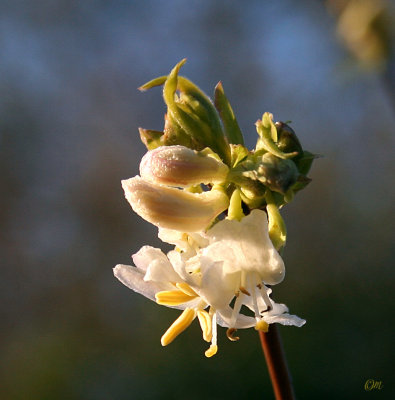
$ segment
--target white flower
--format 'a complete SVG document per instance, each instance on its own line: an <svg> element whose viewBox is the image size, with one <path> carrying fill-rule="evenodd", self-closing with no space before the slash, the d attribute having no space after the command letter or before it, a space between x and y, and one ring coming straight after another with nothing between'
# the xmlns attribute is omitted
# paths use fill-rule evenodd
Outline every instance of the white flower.
<svg viewBox="0 0 395 400"><path fill-rule="evenodd" d="M114 269L114 275L126 286L158 303L169 307L183 309L184 311L162 336L161 342L163 346L168 345L198 317L202 330L204 340L211 342L211 346L206 352L206 356L210 357L217 352L217 325L216 321L217 315L215 307L210 301L210 293L213 289L213 284L218 283L215 274L221 271L214 268L207 275L211 277L211 284L202 287L200 274L189 274L185 271L181 253L176 251L169 252L168 257L159 250L146 245L132 257L136 267L118 264Z"/></svg>
<svg viewBox="0 0 395 400"><path fill-rule="evenodd" d="M132 257L136 266L117 265L114 269L115 276L128 287L160 304L184 310L180 317L175 321L162 337L162 345L169 344L198 317L203 333L203 338L207 341L211 341L211 346L205 353L209 358L217 352L217 324L228 328L227 334L230 340L238 340L232 335L236 329L254 327L258 330L268 331L268 324L277 322L286 325L302 326L305 321L296 316L289 315L286 305L274 303L269 297L271 290L264 285L279 283L284 277L284 264L268 238L266 213L256 210L240 222L233 220L220 221L206 233L188 234L160 228L159 235L162 240L176 245L177 249L169 252L167 256L158 249L146 245ZM242 304L252 310L253 316L240 314ZM232 308L231 302L236 297Z"/></svg>

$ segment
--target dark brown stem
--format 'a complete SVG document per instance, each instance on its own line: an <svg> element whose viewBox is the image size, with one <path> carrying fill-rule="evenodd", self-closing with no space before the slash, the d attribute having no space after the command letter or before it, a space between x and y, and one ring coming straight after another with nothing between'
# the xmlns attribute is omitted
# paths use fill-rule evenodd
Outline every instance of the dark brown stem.
<svg viewBox="0 0 395 400"><path fill-rule="evenodd" d="M295 400L295 397L292 385L291 377L288 368L278 328L276 324L271 324L267 333L259 331L260 340L265 357L276 400Z"/></svg>

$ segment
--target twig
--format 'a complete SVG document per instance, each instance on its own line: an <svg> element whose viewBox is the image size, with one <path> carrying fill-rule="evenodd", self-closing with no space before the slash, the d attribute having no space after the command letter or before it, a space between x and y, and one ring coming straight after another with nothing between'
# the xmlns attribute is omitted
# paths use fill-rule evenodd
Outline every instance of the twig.
<svg viewBox="0 0 395 400"><path fill-rule="evenodd" d="M288 368L279 332L276 324L271 324L267 333L259 331L260 340L265 357L276 400L295 400L295 395L293 390L291 377Z"/></svg>

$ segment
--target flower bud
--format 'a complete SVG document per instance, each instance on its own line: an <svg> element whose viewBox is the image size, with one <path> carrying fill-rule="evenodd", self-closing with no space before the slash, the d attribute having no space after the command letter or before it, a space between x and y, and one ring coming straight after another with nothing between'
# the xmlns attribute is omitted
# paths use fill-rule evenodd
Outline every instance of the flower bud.
<svg viewBox="0 0 395 400"><path fill-rule="evenodd" d="M142 159L140 165L140 174L142 178L156 183L180 187L187 187L192 185L201 184L220 183L225 181L229 170L225 164L211 156L195 151L183 146L175 145L177 146L163 146L151 151L147 152Z"/></svg>
<svg viewBox="0 0 395 400"><path fill-rule="evenodd" d="M278 137L277 146L282 152L287 153L296 152L299 154L295 158L299 157L303 154L303 150L301 145L293 129L288 125L282 122L276 122L275 125L277 129L277 133Z"/></svg>
<svg viewBox="0 0 395 400"><path fill-rule="evenodd" d="M257 171L257 179L272 190L284 194L296 181L299 174L295 163L291 160L279 158L269 153L265 153L262 157L261 163L259 165Z"/></svg>
<svg viewBox="0 0 395 400"><path fill-rule="evenodd" d="M210 191L197 194L148 182L139 176L122 181L122 186L124 190L126 198L135 212L149 222L159 227L177 230L185 232L193 232L202 231L206 229L215 217L225 210L229 204L228 196L224 192L214 189Z"/></svg>

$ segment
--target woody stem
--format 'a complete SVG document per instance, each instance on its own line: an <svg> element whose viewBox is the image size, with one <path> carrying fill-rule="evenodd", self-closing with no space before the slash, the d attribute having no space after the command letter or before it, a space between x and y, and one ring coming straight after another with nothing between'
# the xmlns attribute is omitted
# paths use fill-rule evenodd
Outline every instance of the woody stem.
<svg viewBox="0 0 395 400"><path fill-rule="evenodd" d="M294 400L295 398L294 390L293 390L291 377L288 368L278 328L276 324L271 324L268 333L266 333L259 331L260 340L265 357L276 400Z"/></svg>

